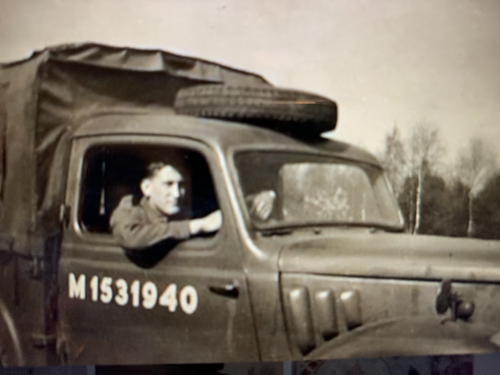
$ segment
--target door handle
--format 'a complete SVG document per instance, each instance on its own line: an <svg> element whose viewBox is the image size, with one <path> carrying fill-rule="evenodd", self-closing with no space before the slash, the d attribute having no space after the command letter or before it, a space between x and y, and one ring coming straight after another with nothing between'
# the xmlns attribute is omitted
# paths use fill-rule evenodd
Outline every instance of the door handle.
<svg viewBox="0 0 500 375"><path fill-rule="evenodd" d="M239 294L239 287L233 284L226 284L224 285L214 285L208 286L208 288L212 293L220 295L225 297L232 298L238 298Z"/></svg>

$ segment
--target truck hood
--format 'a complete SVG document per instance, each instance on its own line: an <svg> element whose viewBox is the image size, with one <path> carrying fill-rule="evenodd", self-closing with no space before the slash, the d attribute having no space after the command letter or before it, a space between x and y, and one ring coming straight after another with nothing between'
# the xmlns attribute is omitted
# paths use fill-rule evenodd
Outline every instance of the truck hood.
<svg viewBox="0 0 500 375"><path fill-rule="evenodd" d="M283 245L279 260L280 272L348 276L408 279L425 279L440 280L446 278L454 280L492 282L500 282L500 241L489 241L485 240L388 233L370 233L366 231L350 231L346 233L336 233L301 239Z"/></svg>

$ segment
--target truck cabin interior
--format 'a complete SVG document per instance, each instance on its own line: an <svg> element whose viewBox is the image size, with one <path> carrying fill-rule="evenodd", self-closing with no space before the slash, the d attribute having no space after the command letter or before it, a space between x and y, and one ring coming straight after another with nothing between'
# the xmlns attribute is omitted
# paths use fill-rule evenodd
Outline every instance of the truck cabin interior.
<svg viewBox="0 0 500 375"><path fill-rule="evenodd" d="M124 196L132 195L134 203L138 204L143 196L140 187L141 180L147 176L147 168L149 164L160 161L166 164L172 161L177 166L182 164L181 171L185 193L180 205L182 209L178 218L197 218L205 216L218 209L218 205L209 168L206 161L202 155L194 151L179 148L145 145L101 145L92 147L85 156L81 186L81 195L79 211L80 215L80 224L82 229L94 233L110 233L109 221L112 213Z"/></svg>

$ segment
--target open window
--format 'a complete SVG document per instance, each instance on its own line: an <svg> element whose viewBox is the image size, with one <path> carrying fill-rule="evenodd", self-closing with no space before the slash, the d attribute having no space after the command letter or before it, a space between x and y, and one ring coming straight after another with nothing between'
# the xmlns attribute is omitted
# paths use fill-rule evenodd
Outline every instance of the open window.
<svg viewBox="0 0 500 375"><path fill-rule="evenodd" d="M139 203L142 197L140 186L141 181L146 175L147 167L152 163L160 161L167 163L170 159L182 164L185 192L181 205L182 209L179 215L179 219L203 217L218 209L218 204L214 190L213 182L208 165L205 159L199 152L183 148L145 144L109 145L92 146L85 154L81 184L81 195L79 213L80 225L84 231L103 234L111 233L109 222L112 213L124 197L131 195L135 203Z"/></svg>

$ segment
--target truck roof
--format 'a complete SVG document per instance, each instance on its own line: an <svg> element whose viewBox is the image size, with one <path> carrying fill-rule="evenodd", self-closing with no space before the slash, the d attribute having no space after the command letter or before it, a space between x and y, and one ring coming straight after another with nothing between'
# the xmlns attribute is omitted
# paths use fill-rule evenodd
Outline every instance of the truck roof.
<svg viewBox="0 0 500 375"><path fill-rule="evenodd" d="M83 43L64 44L47 47L41 50L34 51L30 57L21 60L5 63L0 63L0 69L5 69L24 64L40 57L47 61L78 64L86 66L133 72L157 72L189 79L217 83L224 83L232 81L245 85L260 84L269 84L263 77L254 73L245 71L202 59L180 55L157 49L148 49L113 46L89 42Z"/></svg>
<svg viewBox="0 0 500 375"><path fill-rule="evenodd" d="M325 138L311 142L301 139L297 139L275 131L251 125L235 122L178 115L171 110L159 109L152 111L134 111L128 110L108 112L94 115L83 123L73 135L75 137L103 135L141 134L162 135L168 135L201 140L226 152L231 149L239 147L264 147L268 146L274 149L287 150L298 152L318 153L370 164L376 166L380 166L376 158L370 153L358 147L342 142Z"/></svg>

